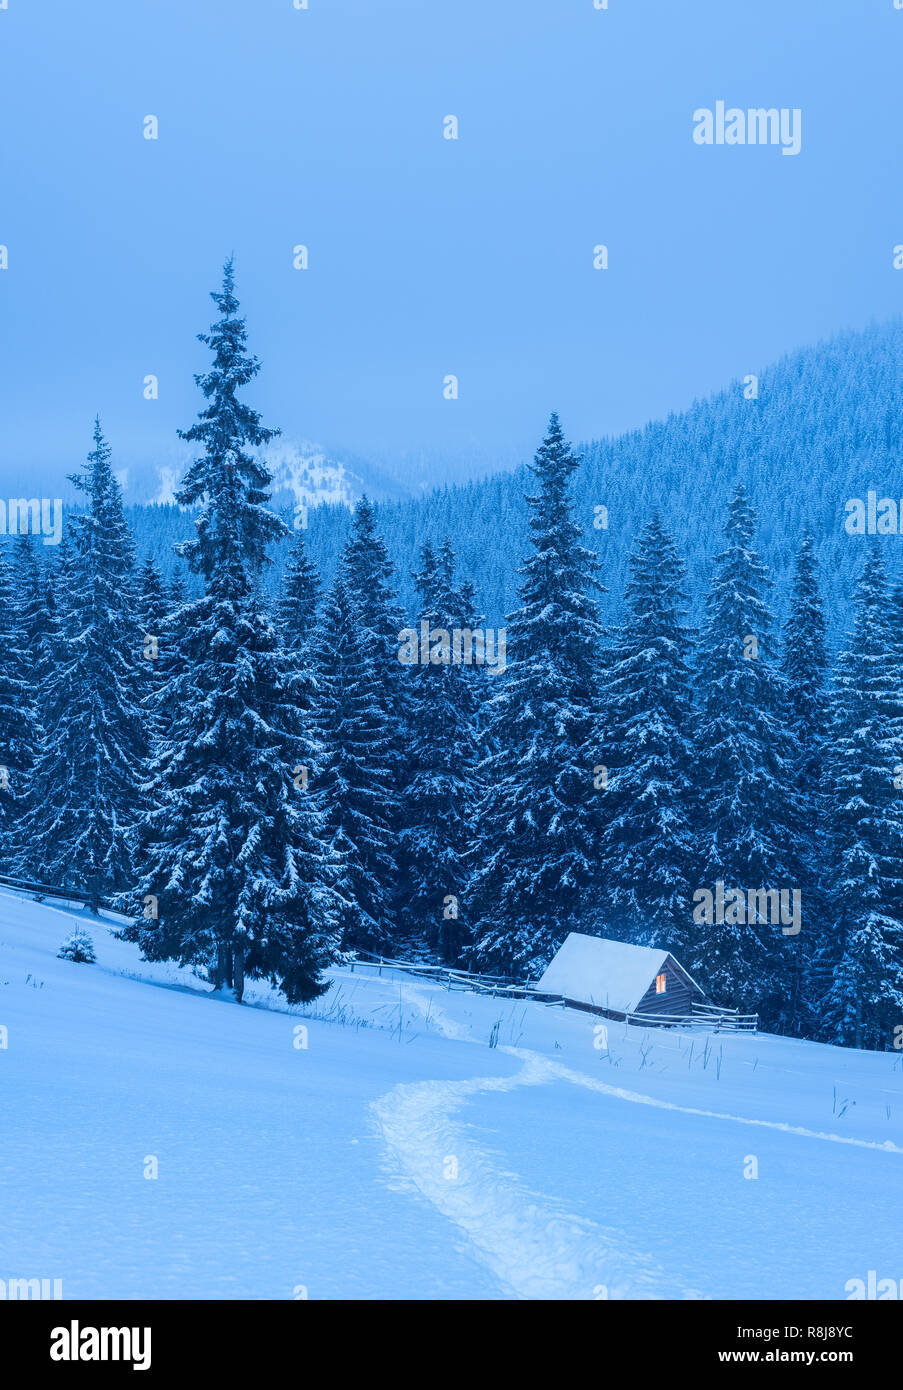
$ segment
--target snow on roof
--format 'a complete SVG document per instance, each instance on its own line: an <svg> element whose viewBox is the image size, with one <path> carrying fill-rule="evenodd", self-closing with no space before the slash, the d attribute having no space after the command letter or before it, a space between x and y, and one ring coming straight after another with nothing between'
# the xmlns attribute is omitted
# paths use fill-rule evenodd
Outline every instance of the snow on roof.
<svg viewBox="0 0 903 1390"><path fill-rule="evenodd" d="M669 956L669 952L571 932L568 936L538 982L537 990L620 1012L633 1012Z"/></svg>

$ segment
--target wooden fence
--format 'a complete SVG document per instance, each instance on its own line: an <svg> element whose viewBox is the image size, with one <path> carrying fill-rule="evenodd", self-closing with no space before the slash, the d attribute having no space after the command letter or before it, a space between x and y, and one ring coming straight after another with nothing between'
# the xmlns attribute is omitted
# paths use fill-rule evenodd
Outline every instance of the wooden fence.
<svg viewBox="0 0 903 1390"><path fill-rule="evenodd" d="M78 890L58 887L43 884L28 880L0 874L0 886L7 886L19 891L28 892L39 898L50 897L77 902L87 905L91 903L91 895ZM101 902L98 906L107 907L105 903Z"/></svg>
<svg viewBox="0 0 903 1390"><path fill-rule="evenodd" d="M358 958L350 963L349 969L372 969L381 975L384 969L422 976L444 984L447 990L460 989L491 996L530 1000L552 1007L569 1007L624 1021L635 1026L676 1027L718 1032L755 1032L758 1026L758 1014L741 1014L736 1010L708 1004L694 1003L690 1015L665 1015L658 1013L623 1013L540 991L536 986L517 983L503 977L475 974L449 967L421 962L401 961L367 952L358 952Z"/></svg>
<svg viewBox="0 0 903 1390"><path fill-rule="evenodd" d="M494 997L528 1000L552 1007L569 1007L624 1021L635 1026L679 1027L718 1032L755 1032L758 1025L758 1014L740 1014L737 1010L693 1002L691 1015L671 1015L639 1013L626 1014L541 991L535 986L516 982L506 977L474 973L442 965L398 960L361 950L349 964L349 970L370 969L381 975L385 969L427 978L445 986L448 991L461 990ZM92 899L83 892L52 886L0 874L0 885L33 894L37 898L51 897L88 905ZM105 903L99 903L101 910L114 911Z"/></svg>

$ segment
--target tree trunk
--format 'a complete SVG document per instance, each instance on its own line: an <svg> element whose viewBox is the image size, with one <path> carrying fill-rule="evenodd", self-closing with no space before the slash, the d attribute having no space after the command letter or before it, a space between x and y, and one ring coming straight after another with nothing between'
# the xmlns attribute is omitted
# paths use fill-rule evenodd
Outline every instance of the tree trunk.
<svg viewBox="0 0 903 1390"><path fill-rule="evenodd" d="M213 982L215 990L220 990L226 985L232 986L232 963L231 954L225 942L219 942L217 946L216 962L213 971Z"/></svg>
<svg viewBox="0 0 903 1390"><path fill-rule="evenodd" d="M232 958L232 963L233 985L237 1001L242 1002L244 986L244 952L242 947L237 947L233 949Z"/></svg>

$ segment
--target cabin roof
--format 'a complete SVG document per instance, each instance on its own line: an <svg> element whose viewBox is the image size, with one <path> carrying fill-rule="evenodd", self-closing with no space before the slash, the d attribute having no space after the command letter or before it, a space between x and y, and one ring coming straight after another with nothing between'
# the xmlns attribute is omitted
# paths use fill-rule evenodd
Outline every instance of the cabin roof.
<svg viewBox="0 0 903 1390"><path fill-rule="evenodd" d="M667 950L640 946L572 932L568 936L538 982L538 990L618 1012L633 1013L666 962L670 961L703 999L704 992Z"/></svg>

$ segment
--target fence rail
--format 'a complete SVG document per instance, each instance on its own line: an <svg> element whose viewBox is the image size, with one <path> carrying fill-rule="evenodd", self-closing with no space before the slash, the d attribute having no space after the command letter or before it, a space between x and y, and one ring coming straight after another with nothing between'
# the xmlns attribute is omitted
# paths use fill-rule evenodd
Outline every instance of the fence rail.
<svg viewBox="0 0 903 1390"><path fill-rule="evenodd" d="M95 900L92 895L79 890L45 884L9 875L0 874L0 888L11 888L18 892L29 893L39 902L48 897L61 902L77 903L90 909L95 916L103 915L110 919L125 923L133 919L105 899Z"/></svg>
<svg viewBox="0 0 903 1390"><path fill-rule="evenodd" d="M360 950L349 964L350 970L374 968L380 975L384 969L426 977L444 985L448 991L457 989L490 996L529 1000L551 1007L574 1007L607 1016L612 1011L547 993L532 985L519 983L502 976L485 975L427 962L403 961ZM758 1014L740 1014L737 1010L705 1003L693 1002L691 1015L677 1015L629 1013L621 1016L631 1025L694 1028L718 1032L729 1031L755 1032L758 1026ZM50 897L90 905L92 896L81 891L58 887L0 874L0 885L31 893L39 898ZM104 911L115 911L102 900L97 906Z"/></svg>
<svg viewBox="0 0 903 1390"><path fill-rule="evenodd" d="M92 896L79 890L57 887L19 878L12 876L0 874L0 886L7 886L22 891L29 892L41 897L52 897L89 904L93 901ZM98 905L102 907L107 907L106 902L100 901Z"/></svg>
<svg viewBox="0 0 903 1390"><path fill-rule="evenodd" d="M631 1013L626 1015L626 1022L635 1025L692 1028L717 1032L755 1032L758 1027L758 1014L742 1015L734 1010L720 1009L716 1006L701 1006L691 1005L692 1011L690 1015L665 1015L657 1012L646 1014Z"/></svg>
<svg viewBox="0 0 903 1390"><path fill-rule="evenodd" d="M424 976L444 984L449 991L456 988L493 996L528 999L553 1007L572 1007L606 1016L613 1012L600 1007L573 1001L558 995L550 995L534 986L517 983L502 977L475 974L450 967L422 962L402 961L367 952L359 952L357 959L350 963L350 968L376 969L380 975L383 969ZM758 1014L740 1014L737 1010L710 1004L694 1003L690 1015L668 1015L657 1013L630 1013L620 1016L630 1025L692 1028L718 1032L756 1032L758 1025Z"/></svg>
<svg viewBox="0 0 903 1390"><path fill-rule="evenodd" d="M515 982L506 977L476 974L451 967L423 962L402 961L359 950L357 957L348 964L352 972L358 968L375 969L380 975L383 969L424 976L445 985L448 990L459 989L495 996L525 997L541 993L532 986Z"/></svg>

